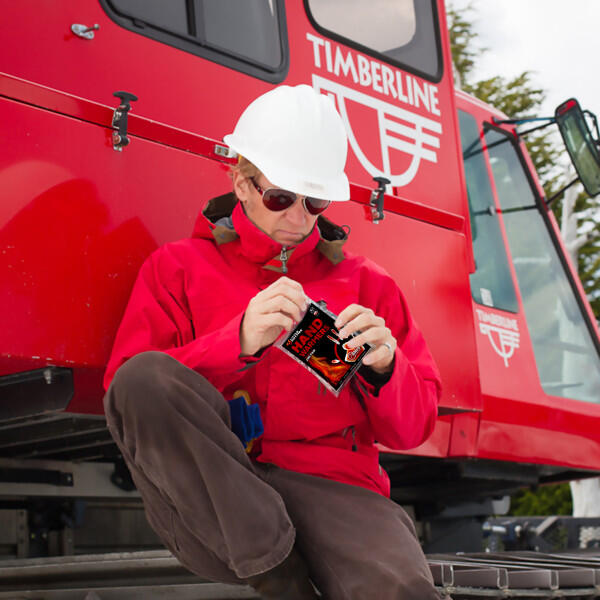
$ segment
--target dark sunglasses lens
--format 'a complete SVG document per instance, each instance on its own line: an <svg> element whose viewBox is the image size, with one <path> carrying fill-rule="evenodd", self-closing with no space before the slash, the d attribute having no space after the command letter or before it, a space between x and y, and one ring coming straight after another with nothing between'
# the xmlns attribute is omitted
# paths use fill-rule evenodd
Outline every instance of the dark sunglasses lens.
<svg viewBox="0 0 600 600"><path fill-rule="evenodd" d="M309 213L313 215L317 215L323 212L329 205L331 201L318 199L307 197L305 200L305 205L306 209Z"/></svg>
<svg viewBox="0 0 600 600"><path fill-rule="evenodd" d="M263 193L263 203L270 211L281 211L286 209L294 203L296 199L296 195L285 190L277 189L269 189Z"/></svg>

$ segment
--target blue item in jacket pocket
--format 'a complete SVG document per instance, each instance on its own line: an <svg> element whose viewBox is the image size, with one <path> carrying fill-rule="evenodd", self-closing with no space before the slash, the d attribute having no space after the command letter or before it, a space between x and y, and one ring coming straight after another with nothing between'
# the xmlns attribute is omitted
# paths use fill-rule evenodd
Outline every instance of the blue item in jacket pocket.
<svg viewBox="0 0 600 600"><path fill-rule="evenodd" d="M242 442L248 450L251 442L263 434L264 429L260 413L260 407L256 404L248 404L243 395L232 399L228 402L231 416L231 428L233 432Z"/></svg>

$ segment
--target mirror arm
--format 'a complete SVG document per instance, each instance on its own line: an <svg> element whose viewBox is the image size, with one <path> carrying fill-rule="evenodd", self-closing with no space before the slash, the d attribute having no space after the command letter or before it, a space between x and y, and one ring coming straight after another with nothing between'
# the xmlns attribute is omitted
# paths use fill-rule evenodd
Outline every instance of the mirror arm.
<svg viewBox="0 0 600 600"><path fill-rule="evenodd" d="M496 124L512 124L517 125L522 124L527 122L542 121L549 121L554 122L556 117L536 117L526 118L504 119L499 119L493 116L492 121Z"/></svg>
<svg viewBox="0 0 600 600"><path fill-rule="evenodd" d="M492 120L496 125L506 124L519 125L525 123L541 121L547 121L543 124L524 131L517 131L516 134L517 136L521 137L530 133L538 130L543 129L555 123L556 121L555 117L539 117L537 118L531 118L509 119L501 119L493 118Z"/></svg>
<svg viewBox="0 0 600 600"><path fill-rule="evenodd" d="M562 188L546 201L546 206L550 207L552 203L568 189L576 183L580 181L580 180L579 176L572 180L572 181Z"/></svg>
<svg viewBox="0 0 600 600"><path fill-rule="evenodd" d="M526 135L535 131L543 129L555 123L555 122L554 118L551 122L538 126L532 128L524 131L518 131L517 134L520 137Z"/></svg>

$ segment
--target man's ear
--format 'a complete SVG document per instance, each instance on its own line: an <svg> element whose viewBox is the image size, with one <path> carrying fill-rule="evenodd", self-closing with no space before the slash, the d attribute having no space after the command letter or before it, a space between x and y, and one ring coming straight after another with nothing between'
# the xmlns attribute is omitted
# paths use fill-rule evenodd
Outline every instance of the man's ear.
<svg viewBox="0 0 600 600"><path fill-rule="evenodd" d="M247 177L246 177L236 170L234 170L232 175L233 181L233 190L238 200L244 203L248 200L250 193L250 183Z"/></svg>

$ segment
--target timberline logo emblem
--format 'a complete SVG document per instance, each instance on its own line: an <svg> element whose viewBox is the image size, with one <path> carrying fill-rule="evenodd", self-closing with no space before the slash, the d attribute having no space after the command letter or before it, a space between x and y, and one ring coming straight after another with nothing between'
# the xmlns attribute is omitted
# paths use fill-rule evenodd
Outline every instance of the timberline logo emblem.
<svg viewBox="0 0 600 600"><path fill-rule="evenodd" d="M317 75L312 75L312 85L318 92L323 92L332 97L345 124L349 141L353 151L363 167L372 176L383 176L388 178L394 188L408 185L416 175L422 160L437 163L437 155L436 150L440 148L440 138L442 131L441 123L435 120L383 101L361 92ZM375 165L363 151L355 134L349 117L347 101L359 103L376 111L382 168ZM407 167L401 172L395 171L389 150L397 150L411 157Z"/></svg>
<svg viewBox="0 0 600 600"><path fill-rule="evenodd" d="M379 176L386 177L394 187L402 187L408 184L415 178L423 161L437 163L442 134L441 113L437 86L405 71L396 68L386 62L381 62L329 39L307 32L308 51L312 50L314 69L312 83L314 89L332 98L344 122L352 150L362 166L372 177Z"/></svg>
<svg viewBox="0 0 600 600"><path fill-rule="evenodd" d="M515 351L520 346L520 334L516 320L478 309L476 309L479 321L479 330L482 334L487 336L495 352L503 359L505 367L509 366L508 361L513 355Z"/></svg>

